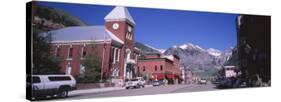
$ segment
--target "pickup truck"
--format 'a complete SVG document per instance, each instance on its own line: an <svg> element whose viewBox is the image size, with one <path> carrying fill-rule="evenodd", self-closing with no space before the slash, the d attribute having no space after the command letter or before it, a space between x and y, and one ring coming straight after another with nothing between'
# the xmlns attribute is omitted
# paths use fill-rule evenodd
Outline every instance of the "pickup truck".
<svg viewBox="0 0 281 102"><path fill-rule="evenodd" d="M28 91L31 91L31 99L37 99L46 98L47 96L51 96L51 97L55 96L62 97L68 97L68 92L72 90L76 89L76 80L72 77L74 76L68 75L33 75L27 77L27 87L30 87Z"/></svg>

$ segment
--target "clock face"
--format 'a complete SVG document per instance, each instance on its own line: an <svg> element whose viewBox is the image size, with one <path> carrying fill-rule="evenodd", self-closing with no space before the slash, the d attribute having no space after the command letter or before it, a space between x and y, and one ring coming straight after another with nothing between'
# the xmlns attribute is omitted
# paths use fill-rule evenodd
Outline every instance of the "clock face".
<svg viewBox="0 0 281 102"><path fill-rule="evenodd" d="M132 30L131 26L128 26L128 31L131 32L132 32Z"/></svg>
<svg viewBox="0 0 281 102"><path fill-rule="evenodd" d="M118 23L114 23L112 26L113 29L117 30L119 28L119 24Z"/></svg>

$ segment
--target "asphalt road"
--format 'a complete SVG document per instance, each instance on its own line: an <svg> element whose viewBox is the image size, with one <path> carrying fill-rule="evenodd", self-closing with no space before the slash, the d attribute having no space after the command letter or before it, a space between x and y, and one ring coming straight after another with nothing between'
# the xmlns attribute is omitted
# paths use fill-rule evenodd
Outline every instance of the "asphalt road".
<svg viewBox="0 0 281 102"><path fill-rule="evenodd" d="M80 99L93 98L110 97L127 96L145 95L160 94L174 93L185 92L205 91L216 90L212 84L209 83L205 85L199 85L195 84L191 85L170 85L164 86L148 87L135 89L131 89L127 90L125 89L112 91L106 92L93 93L81 94L70 96L66 99Z"/></svg>

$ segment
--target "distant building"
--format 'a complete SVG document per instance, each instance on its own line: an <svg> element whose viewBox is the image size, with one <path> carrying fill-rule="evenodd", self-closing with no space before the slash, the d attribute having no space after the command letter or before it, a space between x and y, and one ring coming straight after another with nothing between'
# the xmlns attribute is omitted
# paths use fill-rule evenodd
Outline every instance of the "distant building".
<svg viewBox="0 0 281 102"><path fill-rule="evenodd" d="M137 68L141 76L147 77L148 80L161 80L165 79L169 81L167 82L171 84L178 83L181 79L181 72L179 68L179 60L180 60L178 56L174 55L167 56L156 53L150 53L152 54L148 54L143 58L138 59L138 68Z"/></svg>
<svg viewBox="0 0 281 102"><path fill-rule="evenodd" d="M191 70L187 68L184 68L184 80L185 84L191 84L192 82L192 76L193 74Z"/></svg>
<svg viewBox="0 0 281 102"><path fill-rule="evenodd" d="M91 53L93 53L100 57L102 64L102 73L104 79L115 79L123 82L127 78L132 78L133 71L136 67L138 54L139 50L134 47L134 36L135 22L128 11L126 7L115 7L111 12L104 17L105 25L89 26L82 26L68 27L48 32L46 32L53 35L54 39L51 44L51 48L53 49L51 53L58 57L62 59L60 72L66 74L70 74L76 77L79 75L84 73L85 68L82 62L85 58L85 57Z"/></svg>
<svg viewBox="0 0 281 102"><path fill-rule="evenodd" d="M224 73L224 77L228 78L233 77L237 77L239 75L239 71L237 67L233 66L225 66L223 67Z"/></svg>

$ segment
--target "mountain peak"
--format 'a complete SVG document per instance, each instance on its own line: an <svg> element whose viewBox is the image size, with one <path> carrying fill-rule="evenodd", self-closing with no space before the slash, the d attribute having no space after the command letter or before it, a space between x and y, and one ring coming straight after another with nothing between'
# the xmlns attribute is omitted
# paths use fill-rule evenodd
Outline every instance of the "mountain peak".
<svg viewBox="0 0 281 102"><path fill-rule="evenodd" d="M171 46L174 48L175 48L179 47L176 45Z"/></svg>
<svg viewBox="0 0 281 102"><path fill-rule="evenodd" d="M195 45L191 43L186 43L188 44L184 44L180 46L179 47L184 50L187 49L197 49L201 51L204 51L204 49L197 45Z"/></svg>
<svg viewBox="0 0 281 102"><path fill-rule="evenodd" d="M215 56L219 56L223 53L221 51L213 48L209 48L208 50L207 48L207 52L211 55Z"/></svg>

